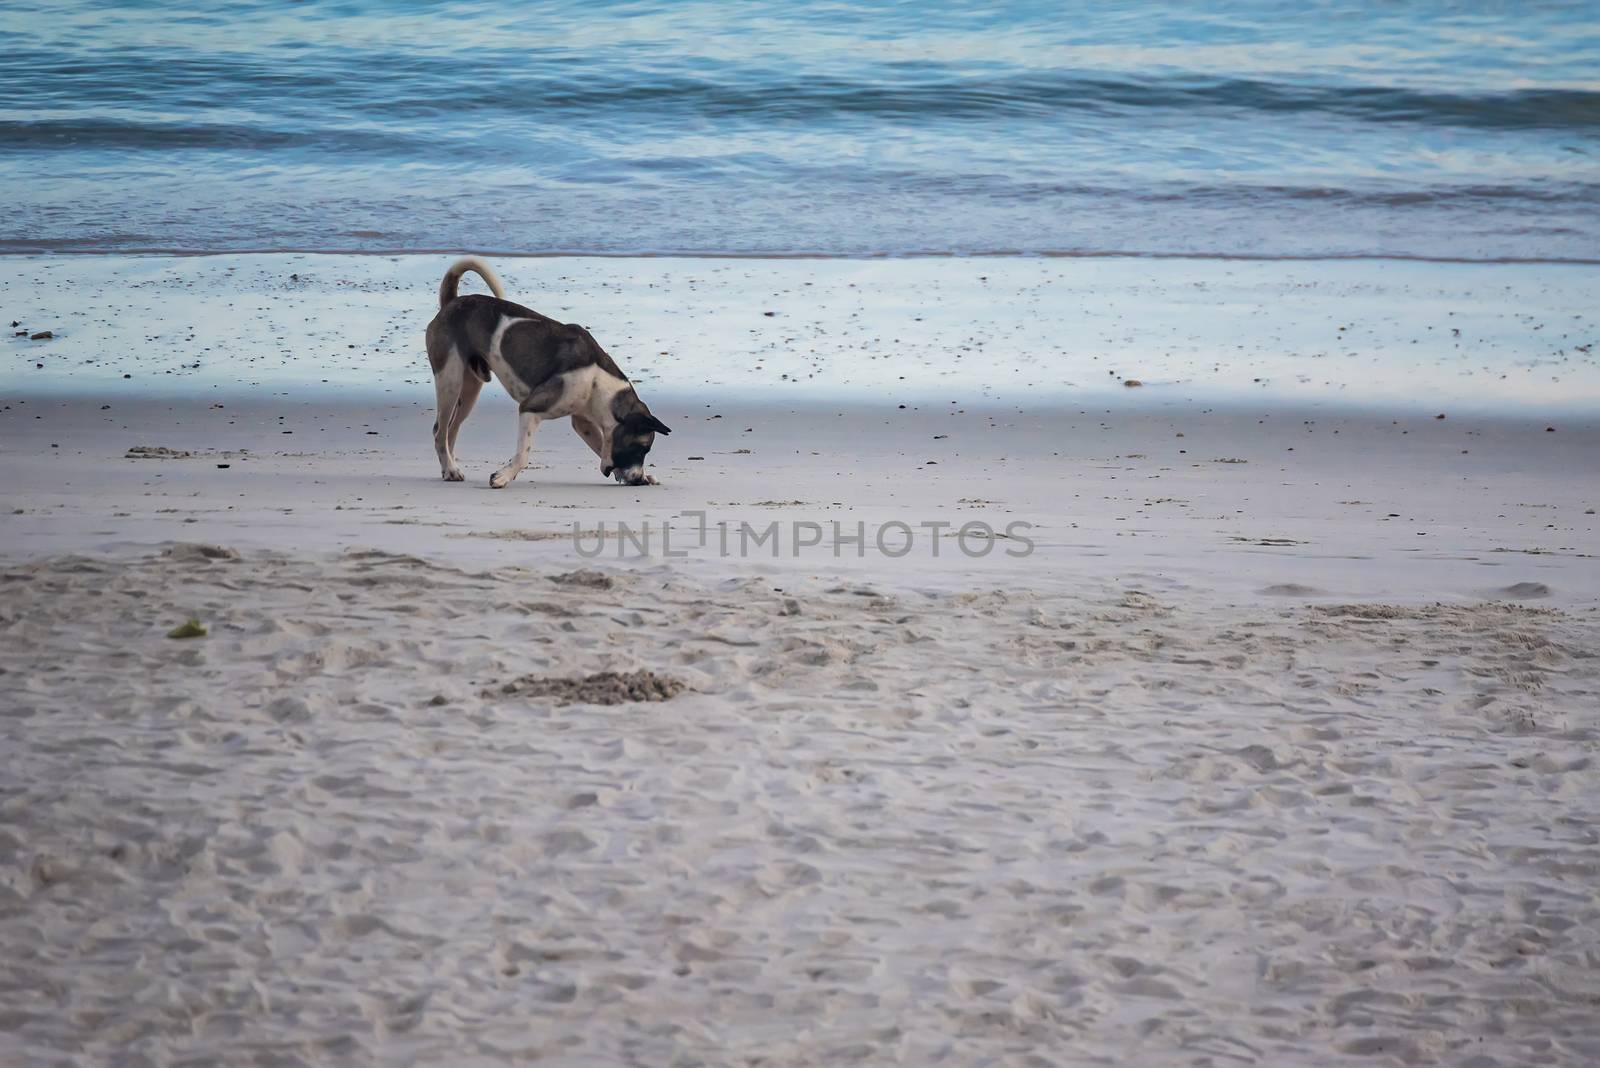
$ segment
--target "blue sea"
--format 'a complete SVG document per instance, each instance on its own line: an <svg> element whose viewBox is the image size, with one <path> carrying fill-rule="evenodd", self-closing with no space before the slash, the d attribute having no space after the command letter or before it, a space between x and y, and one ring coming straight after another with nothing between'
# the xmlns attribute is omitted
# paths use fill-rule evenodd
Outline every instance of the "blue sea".
<svg viewBox="0 0 1600 1068"><path fill-rule="evenodd" d="M9 0L0 11L0 251L439 250L530 253L826 255L999 254L1439 257L1447 259L1600 260L1600 6L1595 3L1281 2L1218 0L1160 3L785 3L774 0L230 3Z"/></svg>

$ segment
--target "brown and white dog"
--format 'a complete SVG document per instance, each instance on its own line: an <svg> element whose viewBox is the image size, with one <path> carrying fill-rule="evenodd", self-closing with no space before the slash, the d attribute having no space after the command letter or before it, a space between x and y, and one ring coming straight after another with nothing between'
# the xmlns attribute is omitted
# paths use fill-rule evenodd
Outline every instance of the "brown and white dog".
<svg viewBox="0 0 1600 1068"><path fill-rule="evenodd" d="M601 460L601 474L628 485L655 485L657 480L643 472L644 460L657 435L670 433L641 400L627 377L582 325L563 324L505 299L500 281L484 260L469 256L454 263L445 274L439 289L440 310L427 327L426 342L438 400L434 442L444 480L464 480L453 453L459 429L473 408L482 386L495 376L519 406L516 452L488 481L492 488L505 488L527 465L534 432L543 421L570 416L575 430ZM495 296L457 295L459 279L470 270L486 281Z"/></svg>

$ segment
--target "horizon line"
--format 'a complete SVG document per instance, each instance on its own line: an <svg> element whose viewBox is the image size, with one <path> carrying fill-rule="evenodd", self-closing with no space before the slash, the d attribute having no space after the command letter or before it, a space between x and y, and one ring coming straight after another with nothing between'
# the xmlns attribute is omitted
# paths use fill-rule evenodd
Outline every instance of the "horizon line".
<svg viewBox="0 0 1600 1068"><path fill-rule="evenodd" d="M384 256L473 255L523 259L683 259L859 261L909 259L1127 259L1274 262L1396 261L1447 264L1600 266L1600 257L1522 256L1476 257L1432 255L1417 253L1247 253L1113 250L1027 250L999 249L964 251L918 249L889 252L835 253L815 251L720 251L664 250L620 251L555 249L535 251L495 249L470 250L463 247L434 247L361 249L332 247L269 247L209 249L168 246L143 246L127 248L60 248L34 247L6 248L0 240L0 257L75 256L149 256L198 257L241 255Z"/></svg>

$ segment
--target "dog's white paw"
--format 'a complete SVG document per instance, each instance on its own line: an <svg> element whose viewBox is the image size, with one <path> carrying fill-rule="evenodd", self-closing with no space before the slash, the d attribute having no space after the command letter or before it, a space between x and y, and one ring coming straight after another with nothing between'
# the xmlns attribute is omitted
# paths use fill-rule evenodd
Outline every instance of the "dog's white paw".
<svg viewBox="0 0 1600 1068"><path fill-rule="evenodd" d="M457 468L452 468L441 473L443 480L454 482L464 481L464 474Z"/></svg>
<svg viewBox="0 0 1600 1068"><path fill-rule="evenodd" d="M512 477L509 472L502 470L494 472L490 477L489 482L490 488L499 489L503 488L510 483Z"/></svg>

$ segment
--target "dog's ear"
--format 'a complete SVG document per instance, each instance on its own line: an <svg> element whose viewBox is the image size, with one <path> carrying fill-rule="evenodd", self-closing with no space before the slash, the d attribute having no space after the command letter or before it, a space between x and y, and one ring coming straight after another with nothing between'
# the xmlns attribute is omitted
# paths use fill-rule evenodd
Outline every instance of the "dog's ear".
<svg viewBox="0 0 1600 1068"><path fill-rule="evenodd" d="M665 435L669 435L672 431L652 414L647 414L645 420L646 429Z"/></svg>

